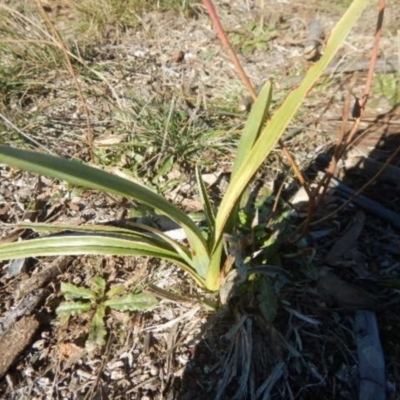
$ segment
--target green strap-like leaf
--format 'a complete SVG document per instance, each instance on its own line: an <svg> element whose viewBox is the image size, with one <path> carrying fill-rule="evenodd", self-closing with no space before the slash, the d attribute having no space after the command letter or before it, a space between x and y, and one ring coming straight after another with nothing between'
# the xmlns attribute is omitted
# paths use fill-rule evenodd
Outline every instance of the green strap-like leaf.
<svg viewBox="0 0 400 400"><path fill-rule="evenodd" d="M71 160L67 160L50 155L16 149L10 147L0 146L0 163L6 164L21 169L62 180L83 187L123 196L127 198L136 200L162 212L175 221L184 229L191 247L192 253L192 258L198 272L201 276L205 277L209 261L209 257L206 244L201 232L189 216L159 195L150 190L145 187L101 170Z"/></svg>
<svg viewBox="0 0 400 400"><path fill-rule="evenodd" d="M268 80L263 87L257 98L257 99L251 110L246 122L239 142L234 164L232 171L232 179L234 177L254 145L259 136L262 129L269 114L269 111L272 99L272 81Z"/></svg>
<svg viewBox="0 0 400 400"><path fill-rule="evenodd" d="M161 248L157 245L152 245L151 242L144 242L140 240L129 240L113 237L93 235L83 235L75 234L70 236L64 235L30 240L0 245L0 260L4 260L28 257L68 255L82 255L86 254L107 255L130 256L145 256L154 257L174 262L187 271L198 284L204 287L206 281L174 251Z"/></svg>
<svg viewBox="0 0 400 400"><path fill-rule="evenodd" d="M212 229L214 226L215 220L215 216L213 208L209 197L207 191L204 181L202 177L198 166L196 166L196 178L203 206L207 224L208 224L208 227Z"/></svg>
<svg viewBox="0 0 400 400"><path fill-rule="evenodd" d="M338 23L333 30L328 41L324 54L320 60L310 68L298 88L294 90L289 94L280 108L275 112L257 140L252 149L241 163L231 182L219 208L216 219L215 238L215 246L219 246L226 225L238 200L249 183L268 155L284 132L298 110L307 94L330 63L364 9L371 3L371 0L354 0L352 4Z"/></svg>
<svg viewBox="0 0 400 400"><path fill-rule="evenodd" d="M146 225L130 222L130 227L138 229L135 230L111 226L99 225L84 225L80 226L64 224L29 223L23 222L15 225L9 225L21 228L29 228L39 232L46 232L59 233L67 231L93 233L95 235L106 235L110 237L117 237L129 240L136 240L150 244L153 246L168 250L175 250L187 264L192 266L195 271L195 266L191 258L190 252L184 246L172 239L162 232Z"/></svg>

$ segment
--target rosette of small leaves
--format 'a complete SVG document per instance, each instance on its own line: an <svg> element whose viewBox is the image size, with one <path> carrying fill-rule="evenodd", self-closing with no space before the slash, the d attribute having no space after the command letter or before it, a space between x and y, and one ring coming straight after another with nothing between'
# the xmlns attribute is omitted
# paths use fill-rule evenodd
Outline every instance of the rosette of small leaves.
<svg viewBox="0 0 400 400"><path fill-rule="evenodd" d="M61 283L61 292L65 299L57 308L56 312L59 317L62 324L67 324L70 318L79 314L87 312L91 312L92 314L86 346L89 350L104 347L107 333L105 322L105 318L108 308L123 312L132 311L145 311L157 305L158 301L153 295L145 293L136 293L132 292L126 293L126 288L122 285L113 286L108 290L106 290L106 281L101 277L94 277L90 283L90 288L79 286L69 283Z"/></svg>

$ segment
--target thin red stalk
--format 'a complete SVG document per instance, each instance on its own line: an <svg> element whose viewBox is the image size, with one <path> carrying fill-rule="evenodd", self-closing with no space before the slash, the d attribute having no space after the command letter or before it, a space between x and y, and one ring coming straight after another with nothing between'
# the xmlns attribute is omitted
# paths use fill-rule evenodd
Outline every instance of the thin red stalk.
<svg viewBox="0 0 400 400"><path fill-rule="evenodd" d="M370 94L374 72L378 56L379 49L379 45L383 23L384 12L386 4L385 5L385 0L379 0L379 7L377 23L374 37L373 46L371 52L370 61L366 84L364 92L360 115L356 120L346 141L348 145L352 141L353 137L357 130L365 110L366 105ZM338 208L326 216L312 223L312 225L325 221L335 215L358 196L381 175L387 166L400 152L400 144L374 176L370 179L352 196L343 204Z"/></svg>
<svg viewBox="0 0 400 400"><path fill-rule="evenodd" d="M256 99L257 95L247 75L243 69L237 56L231 45L219 19L214 6L211 0L202 0L208 12L216 30L219 37L222 43L226 48L233 63L241 79L254 100Z"/></svg>

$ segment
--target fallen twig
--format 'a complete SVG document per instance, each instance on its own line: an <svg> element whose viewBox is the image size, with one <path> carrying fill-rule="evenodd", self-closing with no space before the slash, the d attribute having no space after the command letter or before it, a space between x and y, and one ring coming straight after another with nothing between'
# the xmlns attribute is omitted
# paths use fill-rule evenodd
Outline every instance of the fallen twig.
<svg viewBox="0 0 400 400"><path fill-rule="evenodd" d="M375 313L368 311L357 311L355 315L354 324L354 330L356 338L358 359L358 366L360 382L359 387L359 400L383 400L386 398L385 365L382 347L380 341L378 327Z"/></svg>
<svg viewBox="0 0 400 400"><path fill-rule="evenodd" d="M330 184L331 188L336 189L342 196L346 198L346 202L335 211L342 209L344 205L346 205L351 202L357 205L365 211L391 224L395 227L400 229L400 215L393 211L388 209L376 202L363 195L357 195L356 191L352 189L338 179L332 177ZM314 225L328 218L325 217L311 224ZM323 172L319 172L319 176L323 176ZM330 214L328 217L332 216Z"/></svg>

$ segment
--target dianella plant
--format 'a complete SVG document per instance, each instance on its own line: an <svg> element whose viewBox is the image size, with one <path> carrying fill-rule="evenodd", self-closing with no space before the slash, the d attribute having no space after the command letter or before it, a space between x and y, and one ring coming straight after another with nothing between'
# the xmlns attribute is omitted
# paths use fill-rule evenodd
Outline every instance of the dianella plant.
<svg viewBox="0 0 400 400"><path fill-rule="evenodd" d="M272 84L268 81L261 91L248 117L238 146L229 186L217 209L213 207L199 171L195 171L203 204L207 229L202 229L183 211L153 191L141 185L73 160L68 160L45 154L8 147L0 146L0 163L5 165L58 179L81 187L121 196L146 205L176 222L184 230L187 240L183 243L171 238L161 231L145 225L138 224L131 229L107 226L65 226L46 224L21 224L42 232L58 232L62 230L74 231L74 235L52 235L25 241L0 245L0 260L28 257L81 254L124 255L157 257L174 263L180 266L202 287L210 291L218 291L222 281L221 274L224 254L223 247L224 235L234 233L237 219L238 205L243 194L254 176L289 125L308 93L332 60L362 12L372 2L365 0L355 0L351 5L332 31L327 41L324 53L320 60L310 67L298 87L291 91L278 109L271 116L269 111L272 95Z"/></svg>

